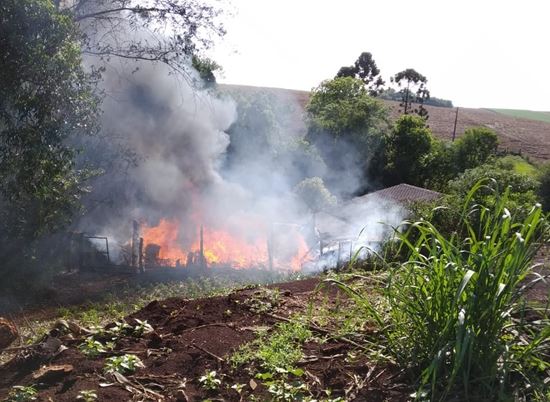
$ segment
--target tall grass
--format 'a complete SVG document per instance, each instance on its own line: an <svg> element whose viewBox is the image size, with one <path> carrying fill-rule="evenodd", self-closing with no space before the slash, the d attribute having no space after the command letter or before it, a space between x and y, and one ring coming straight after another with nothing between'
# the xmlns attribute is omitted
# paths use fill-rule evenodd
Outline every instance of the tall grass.
<svg viewBox="0 0 550 402"><path fill-rule="evenodd" d="M527 280L532 261L546 227L546 221L539 205L534 206L523 221L517 221L507 208L508 190L499 195L495 190L495 202L490 209L474 203L475 193L487 185L478 182L471 190L465 200L461 224L455 233L466 233L466 236L453 235L449 238L444 236L429 221L407 222L408 230L396 234L410 253L408 261L392 269L384 292L385 312L370 305L368 297L356 291L349 293L357 300L366 305L366 310L381 324L388 350L403 365L408 366L419 374L420 389L416 396L420 399L439 400L506 400L511 394L511 384L520 380L525 387L533 386L531 379L533 371L540 373L550 369L548 359L550 332L547 316L528 321L521 314L521 297L528 285Z"/></svg>

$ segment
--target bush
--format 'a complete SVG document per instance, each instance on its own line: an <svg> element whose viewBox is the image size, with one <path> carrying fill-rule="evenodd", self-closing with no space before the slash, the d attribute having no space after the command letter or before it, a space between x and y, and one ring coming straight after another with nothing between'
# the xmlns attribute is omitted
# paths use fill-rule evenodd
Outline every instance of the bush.
<svg viewBox="0 0 550 402"><path fill-rule="evenodd" d="M498 138L495 132L485 127L468 128L463 135L454 144L456 155L456 165L459 172L469 169L474 168L487 162L491 156L496 154L498 143Z"/></svg>
<svg viewBox="0 0 550 402"><path fill-rule="evenodd" d="M510 186L510 190L507 208L511 211L517 211L525 215L537 201L537 197L536 193L539 186L537 181L525 175L516 173L515 171L501 168L491 163L467 170L454 180L449 183L449 192L462 200L469 192L472 187L481 180L490 179L493 184L481 187L474 195L475 201L492 208L494 204L495 198L495 189L497 194L502 192Z"/></svg>
<svg viewBox="0 0 550 402"><path fill-rule="evenodd" d="M433 135L422 118L417 116L409 115L403 115L396 122L393 129L385 141L386 151L386 171L385 184L390 185L394 185L402 183L417 184L422 184L429 155L430 155L434 141Z"/></svg>

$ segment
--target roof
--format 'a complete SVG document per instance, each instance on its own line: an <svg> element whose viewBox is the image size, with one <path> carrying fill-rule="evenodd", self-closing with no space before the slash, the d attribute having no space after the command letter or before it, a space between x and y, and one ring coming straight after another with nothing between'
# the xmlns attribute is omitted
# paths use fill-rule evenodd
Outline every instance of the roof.
<svg viewBox="0 0 550 402"><path fill-rule="evenodd" d="M353 200L355 202L362 202L373 197L377 197L394 201L403 204L407 204L412 202L425 201L433 201L441 198L444 195L435 191L403 183L398 185L397 185L364 195Z"/></svg>

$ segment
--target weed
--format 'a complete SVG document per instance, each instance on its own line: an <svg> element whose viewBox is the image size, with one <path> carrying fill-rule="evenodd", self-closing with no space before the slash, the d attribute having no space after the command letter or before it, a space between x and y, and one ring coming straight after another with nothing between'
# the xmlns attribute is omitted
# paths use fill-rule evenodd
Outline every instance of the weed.
<svg viewBox="0 0 550 402"><path fill-rule="evenodd" d="M132 327L123 320L119 321L115 321L114 325L108 329L108 333L113 336L114 339L132 333L133 329Z"/></svg>
<svg viewBox="0 0 550 402"><path fill-rule="evenodd" d="M217 379L217 375L216 371L212 370L213 371L207 371L204 375L199 378L199 382L203 388L210 391L214 391L218 389L221 384L221 381L218 377Z"/></svg>
<svg viewBox="0 0 550 402"><path fill-rule="evenodd" d="M101 325L102 320L101 319L101 315L99 311L95 308L91 308L81 313L80 320L84 325L88 326L93 325L97 326Z"/></svg>
<svg viewBox="0 0 550 402"><path fill-rule="evenodd" d="M246 385L245 384L235 383L237 384L233 384L230 388L234 390L240 395L242 394L242 392Z"/></svg>
<svg viewBox="0 0 550 402"><path fill-rule="evenodd" d="M307 384L298 379L304 375L304 371L300 369L287 370L282 368L277 368L272 372L261 373L255 376L264 382L262 383L266 386L274 401L286 402L299 401L313 401L308 388ZM288 375L292 375L294 379L290 380Z"/></svg>
<svg viewBox="0 0 550 402"><path fill-rule="evenodd" d="M104 370L106 373L110 373L117 372L123 374L129 374L135 372L137 368L143 368L145 367L141 360L136 355L130 354L126 354L121 356L115 356L107 358L105 363Z"/></svg>
<svg viewBox="0 0 550 402"><path fill-rule="evenodd" d="M278 368L289 370L293 369L295 363L301 359L303 354L301 347L302 343L311 338L312 334L302 323L294 322L277 324L272 333L264 333L257 339L243 346L229 358L234 368L252 361L258 361L263 368L269 370L274 370Z"/></svg>
<svg viewBox="0 0 550 402"><path fill-rule="evenodd" d="M252 312L259 314L266 313L274 309L280 302L280 292L278 288L273 289L267 288L261 288L254 292L254 296L243 303L248 306Z"/></svg>
<svg viewBox="0 0 550 402"><path fill-rule="evenodd" d="M83 343L78 346L79 350L86 356L91 358L96 357L103 353L106 353L108 349L105 345L91 337L87 337Z"/></svg>
<svg viewBox="0 0 550 402"><path fill-rule="evenodd" d="M154 331L153 327L147 322L147 320L143 321L138 319L134 319L136 323L133 328L133 335L137 337L140 337L146 334L150 333Z"/></svg>
<svg viewBox="0 0 550 402"><path fill-rule="evenodd" d="M85 402L93 402L97 400L98 396L95 390L81 390L78 394L77 398L75 399L80 400L81 400Z"/></svg>
<svg viewBox="0 0 550 402"><path fill-rule="evenodd" d="M13 386L5 402L22 402L33 401L37 399L38 390L32 386Z"/></svg>

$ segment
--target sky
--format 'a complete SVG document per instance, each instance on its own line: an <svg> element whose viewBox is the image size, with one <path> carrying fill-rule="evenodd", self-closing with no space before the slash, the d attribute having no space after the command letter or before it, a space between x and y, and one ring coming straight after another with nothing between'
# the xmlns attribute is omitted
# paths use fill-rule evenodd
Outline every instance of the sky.
<svg viewBox="0 0 550 402"><path fill-rule="evenodd" d="M224 72L218 81L223 83L310 90L323 80L332 78L342 65L352 65L362 51L371 52L385 79L407 68L413 68L428 78L428 86L433 96L452 100L455 106L522 109L550 111L550 84L546 75L550 73L550 0L454 0L377 0L232 0L228 15L224 17L227 35L218 41L210 56L222 65Z"/></svg>

